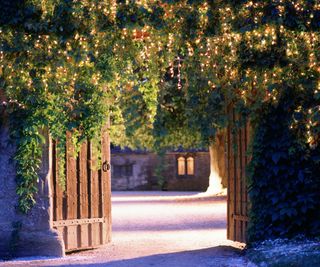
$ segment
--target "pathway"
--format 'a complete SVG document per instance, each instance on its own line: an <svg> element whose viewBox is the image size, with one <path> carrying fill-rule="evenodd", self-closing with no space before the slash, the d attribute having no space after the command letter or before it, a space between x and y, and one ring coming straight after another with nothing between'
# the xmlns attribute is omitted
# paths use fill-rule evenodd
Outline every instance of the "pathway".
<svg viewBox="0 0 320 267"><path fill-rule="evenodd" d="M71 254L62 259L23 259L7 262L0 262L0 266L68 266L91 267L145 267L149 266L158 267L236 267L249 266L240 255L242 245L226 240L226 202L225 197L210 197L195 193L159 192L118 192L113 194L113 239L112 243L102 248Z"/></svg>

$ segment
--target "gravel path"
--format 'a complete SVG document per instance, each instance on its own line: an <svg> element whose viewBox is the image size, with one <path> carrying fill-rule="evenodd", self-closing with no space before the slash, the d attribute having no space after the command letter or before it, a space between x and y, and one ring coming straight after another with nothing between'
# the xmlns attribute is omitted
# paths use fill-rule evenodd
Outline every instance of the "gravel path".
<svg viewBox="0 0 320 267"><path fill-rule="evenodd" d="M115 192L113 196L113 242L102 248L72 254L60 259L44 259L38 258L18 259L8 262L0 262L0 266L56 266L107 267L145 267L149 266L158 267L234 267L251 266L240 256L241 250L241 244L236 243L226 240L226 197L212 197L197 193L165 192Z"/></svg>

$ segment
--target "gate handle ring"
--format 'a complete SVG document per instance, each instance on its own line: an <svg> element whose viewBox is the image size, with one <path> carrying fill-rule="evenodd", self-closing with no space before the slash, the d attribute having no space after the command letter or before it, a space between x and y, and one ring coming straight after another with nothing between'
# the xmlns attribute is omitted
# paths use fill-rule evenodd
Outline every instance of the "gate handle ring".
<svg viewBox="0 0 320 267"><path fill-rule="evenodd" d="M107 161L105 161L102 165L102 170L105 172L109 171L111 167L109 162Z"/></svg>

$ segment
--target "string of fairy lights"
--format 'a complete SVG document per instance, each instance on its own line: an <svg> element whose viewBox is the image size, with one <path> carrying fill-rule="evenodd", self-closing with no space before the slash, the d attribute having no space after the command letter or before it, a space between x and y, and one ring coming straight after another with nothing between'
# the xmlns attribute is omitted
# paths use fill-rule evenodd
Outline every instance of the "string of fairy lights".
<svg viewBox="0 0 320 267"><path fill-rule="evenodd" d="M47 62L43 62L45 71L41 76L41 82L45 91L49 92L55 83L60 87L67 83L75 83L84 69L91 69L89 81L95 86L100 87L104 82L91 57L92 51L95 57L99 57L103 52L100 48L105 38L120 38L114 42L113 51L115 59L119 61L126 57L126 52L131 46L135 46L136 52L136 61L145 66L144 71L148 73L155 68L154 64L165 71L168 67L171 77L177 76L179 91L184 88L181 77L187 63L196 64L193 68L200 68L203 75L207 74L209 88L215 89L219 80L223 86L230 80L238 80L239 86L237 94L249 104L255 90L264 90L262 101L276 101L280 91L276 88L269 90L273 85L296 75L306 75L306 71L314 71L318 75L320 71L319 56L319 30L308 30L320 8L320 2L316 1L308 12L308 16L304 15L306 11L306 1L290 1L298 17L303 17L306 28L298 31L288 28L281 24L262 22L265 16L264 8L268 5L267 1L248 1L240 7L235 8L229 5L221 5L216 12L220 23L219 33L209 37L204 33L209 23L208 12L211 6L205 1L197 5L189 5L186 0L171 4L165 2L160 4L164 11L163 19L167 26L162 29L156 29L147 24L141 27L135 27L115 29L105 32L98 30L94 23L88 23L87 27L91 27L90 35L74 34L73 39L69 40L61 46L61 40L54 36L46 34L35 36L29 33L24 34L23 41L25 49L23 56L26 60L22 63L17 63L14 55L1 49L0 54L1 67L3 76L11 90L6 91L9 98L17 101L13 88L20 88L25 85L31 91L34 86L34 80L30 75L30 71L39 62L35 62L39 54L45 57L53 57ZM290 63L283 67L279 66L257 69L248 67L244 72L239 67L239 55L241 48L240 43L245 44L245 48L261 52L269 51L271 46L277 46L280 37L284 41L285 55ZM127 0L123 5L115 0L101 1L95 1L73 0L79 7L71 14L81 20L85 18L82 10L86 9L90 12L107 18L116 24L118 8L125 4L129 6L132 2ZM198 26L196 30L196 38L192 40L185 40L181 33L186 18L177 16L180 10L198 11L199 19ZM251 30L240 32L233 30L234 21L244 18L252 19L253 26ZM273 4L279 18L284 18L288 1L280 0L273 0ZM11 40L20 33L5 29L0 31L2 42ZM124 71L132 74L135 70L134 62L125 70L118 70L114 75L115 80L121 83ZM135 1L135 5L150 11L156 2L148 0ZM197 60L182 60L179 53L182 46L187 51L182 57L197 58ZM291 69L292 65L300 61L305 63L295 73ZM43 15L49 17L50 9L42 1ZM315 94L319 94L319 85L315 90ZM90 16L95 20L95 15ZM244 76L246 81L242 82Z"/></svg>
<svg viewBox="0 0 320 267"><path fill-rule="evenodd" d="M30 136L39 137L36 130L40 125L48 127L55 139L60 140L58 152L63 160L65 132L73 127L74 135L72 142L76 144L84 133L99 136L101 127L116 105L121 105L121 97L134 101L138 91L142 96L146 121L151 128L157 109L157 97L166 73L176 81L178 91L196 93L188 87L190 82L194 82L193 88L197 88L199 96L208 95L219 87L227 99L244 104L253 114L258 111L261 103L277 104L286 85L294 87L314 97L314 104L306 108L300 105L294 112L302 114L302 120L294 119L291 126L294 130L302 124L306 128L305 139L314 148L320 141L319 133L320 123L320 33L320 1L297 0L245 1L231 1L185 0L179 1L157 0L74 0L70 1L56 0L26 0L26 5L30 4L37 13L27 19L26 23L0 25L0 79L6 98L4 105L10 103L19 110L30 110L27 117L20 118L20 124L24 126L22 139L26 139L20 155L19 174L25 178L18 189L23 187L20 205L23 211L28 210L33 202L33 188L25 186L36 182L36 165L30 175L29 162L23 162L26 152L33 156L36 148L28 141ZM63 161L58 172L63 175ZM198 80L205 81L198 86ZM42 125L47 120L49 125Z"/></svg>

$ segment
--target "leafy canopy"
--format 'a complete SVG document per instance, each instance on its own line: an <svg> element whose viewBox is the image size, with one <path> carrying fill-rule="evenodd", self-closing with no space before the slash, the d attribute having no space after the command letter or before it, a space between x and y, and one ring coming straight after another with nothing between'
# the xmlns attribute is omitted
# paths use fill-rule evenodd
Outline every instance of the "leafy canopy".
<svg viewBox="0 0 320 267"><path fill-rule="evenodd" d="M18 184L17 192L20 197L20 209L25 212L33 206L43 141L41 130L47 126L53 138L59 140L58 152L63 162L67 130L72 132L74 145L78 145L87 138L99 138L101 128L110 116L112 124L111 131L114 142L138 146L163 147L183 145L192 146L207 144L213 140L217 130L228 125L227 108L234 107L242 116L251 120L254 131L252 152L253 158L248 175L252 202L250 236L252 241L268 237L291 236L300 231L311 235L319 234L319 220L315 217L320 207L316 197L319 190L320 84L320 35L320 2L313 0L273 1L143 0L139 1L93 0L33 0L15 1L3 0L0 5L0 63L1 88L8 101L7 111L11 117L11 132L17 143L16 153ZM302 231L307 221L309 231ZM60 178L64 171L62 167Z"/></svg>

